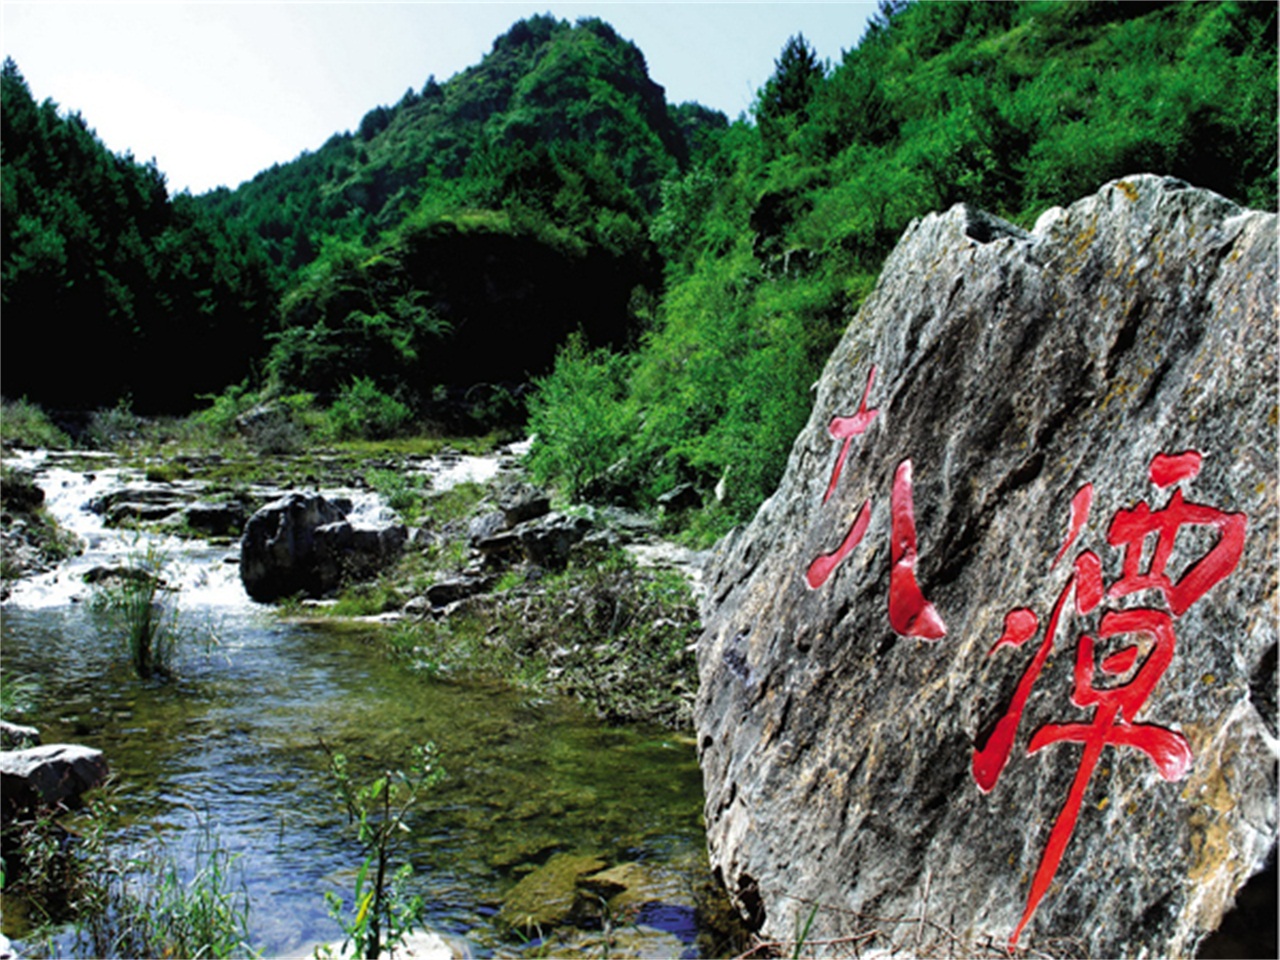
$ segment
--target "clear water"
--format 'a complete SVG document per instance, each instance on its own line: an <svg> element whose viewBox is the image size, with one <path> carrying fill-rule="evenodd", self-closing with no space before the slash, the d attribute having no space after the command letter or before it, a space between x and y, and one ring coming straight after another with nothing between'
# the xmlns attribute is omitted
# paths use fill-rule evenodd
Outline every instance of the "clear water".
<svg viewBox="0 0 1280 960"><path fill-rule="evenodd" d="M524 873L556 852L592 854L613 862L647 861L675 887L690 887L706 872L700 778L692 740L655 728L603 726L573 701L530 694L503 684L426 677L386 658L370 627L341 629L287 622L245 598L226 548L168 542L189 642L178 657L178 679L162 684L134 678L105 621L89 607L82 572L139 546L102 527L79 507L98 491L128 479L107 471L88 481L80 474L50 469L42 477L51 508L91 542L91 551L57 573L25 584L2 610L5 675L28 675L38 682L36 721L46 742L76 742L103 749L119 785L118 803L130 824L119 842L161 843L181 861L191 854L206 828L235 855L250 897L252 942L269 956L305 952L309 945L341 935L326 913L324 891L350 896L361 853L333 797L321 741L347 755L356 774L407 763L412 745L432 741L447 775L413 810L404 852L415 868L414 887L429 904L428 925L476 956L513 950L493 922L502 894ZM672 922L691 951L690 917L678 910Z"/></svg>

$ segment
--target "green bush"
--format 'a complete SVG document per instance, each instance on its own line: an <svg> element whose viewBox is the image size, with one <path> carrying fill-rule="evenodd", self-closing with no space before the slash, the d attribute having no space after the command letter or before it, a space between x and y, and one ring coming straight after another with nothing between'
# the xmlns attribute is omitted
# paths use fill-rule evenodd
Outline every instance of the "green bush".
<svg viewBox="0 0 1280 960"><path fill-rule="evenodd" d="M582 337L574 335L559 352L552 374L535 381L536 392L529 402L529 430L535 437L528 459L530 469L539 482L560 484L570 497L578 495L590 481L603 476L607 470L625 456L638 427L638 419L627 399L630 358L602 349L588 350Z"/></svg>
<svg viewBox="0 0 1280 960"><path fill-rule="evenodd" d="M23 397L16 401L0 400L0 437L4 444L28 448L65 449L71 444L64 432L54 425L40 406Z"/></svg>
<svg viewBox="0 0 1280 960"><path fill-rule="evenodd" d="M412 420L412 412L405 403L380 390L371 378L357 377L340 389L338 396L328 410L328 425L333 435L340 439L369 438L378 439L391 437L403 431Z"/></svg>
<svg viewBox="0 0 1280 960"><path fill-rule="evenodd" d="M134 553L125 567L96 586L94 606L107 615L113 632L122 639L136 674L143 679L172 677L173 661L180 640L177 604L165 595L170 591L163 578L169 561L165 553L152 543Z"/></svg>
<svg viewBox="0 0 1280 960"><path fill-rule="evenodd" d="M199 426L206 428L216 438L227 438L236 432L238 419L260 402L258 393L249 389L248 380L241 383L229 385L219 394L202 395L199 399L210 402L210 407L194 414L191 419Z"/></svg>

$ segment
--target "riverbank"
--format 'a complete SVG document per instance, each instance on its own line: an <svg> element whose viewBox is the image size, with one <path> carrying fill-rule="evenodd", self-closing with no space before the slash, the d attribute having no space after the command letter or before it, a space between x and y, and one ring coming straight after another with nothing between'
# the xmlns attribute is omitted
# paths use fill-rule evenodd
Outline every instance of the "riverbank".
<svg viewBox="0 0 1280 960"><path fill-rule="evenodd" d="M63 452L42 456L5 451L5 597L17 578L47 570L75 549L75 538L63 531L38 507L43 495L31 478L38 465L53 463L88 472L124 467L142 475L93 504L108 525L210 540L234 550L247 518L262 505L291 490L322 490L339 499L360 501L366 523L403 524L406 546L395 562L374 574L346 581L326 597L286 598L275 606L281 618L321 622L332 629L361 631L415 671L434 675L469 674L504 680L526 689L562 692L586 703L608 722L652 722L687 731L697 682L694 646L699 628L697 595L704 554L662 539L663 517L557 502L553 493L532 487L520 461L525 449L517 443L477 455L442 446L438 453L334 451L300 455L239 457L211 451L158 458L149 449L117 454Z"/></svg>

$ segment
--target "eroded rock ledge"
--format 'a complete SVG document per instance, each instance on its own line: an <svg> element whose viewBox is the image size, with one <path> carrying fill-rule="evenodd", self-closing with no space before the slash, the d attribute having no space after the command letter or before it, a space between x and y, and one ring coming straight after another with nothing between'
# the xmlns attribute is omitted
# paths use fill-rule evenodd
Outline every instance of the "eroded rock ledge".
<svg viewBox="0 0 1280 960"><path fill-rule="evenodd" d="M698 725L711 859L741 911L766 938L792 939L817 906L805 951L954 955L1001 954L1010 942L1052 955L1191 955L1276 844L1277 432L1276 218L1168 178L1145 175L1114 182L1068 208L1049 210L1029 233L962 206L913 223L886 264L878 285L831 357L779 488L748 527L724 542L708 575L710 611L699 649Z"/></svg>

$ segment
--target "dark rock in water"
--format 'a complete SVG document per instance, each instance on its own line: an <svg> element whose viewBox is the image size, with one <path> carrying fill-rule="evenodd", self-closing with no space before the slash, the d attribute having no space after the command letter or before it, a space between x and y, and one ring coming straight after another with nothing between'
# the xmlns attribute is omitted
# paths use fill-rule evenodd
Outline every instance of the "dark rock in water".
<svg viewBox="0 0 1280 960"><path fill-rule="evenodd" d="M106 513L105 524L110 527L117 526L133 521L148 522L160 521L176 515L182 510L182 503L174 501L159 503L150 503L125 501L114 503Z"/></svg>
<svg viewBox="0 0 1280 960"><path fill-rule="evenodd" d="M317 493L291 493L269 504L254 514L246 524L241 543L240 568L242 582L251 598L264 602L301 593L310 596L320 596L337 585L323 581L317 569L315 538L318 527L344 520L345 514Z"/></svg>
<svg viewBox="0 0 1280 960"><path fill-rule="evenodd" d="M193 499L192 495L165 483L131 485L105 493L89 501L88 508L99 515L110 516L113 510L127 504L165 507L174 512Z"/></svg>
<svg viewBox="0 0 1280 960"><path fill-rule="evenodd" d="M299 594L319 598L348 582L372 576L399 556L408 534L401 525L372 530L353 527L346 519L345 511L318 494L294 492L267 505L248 519L241 542L241 579L250 598L263 602Z"/></svg>
<svg viewBox="0 0 1280 960"><path fill-rule="evenodd" d="M62 804L73 807L84 793L104 782L109 772L102 751L84 746L65 744L50 744L18 750L0 751L0 794L3 798L4 817L6 821L40 805Z"/></svg>
<svg viewBox="0 0 1280 960"><path fill-rule="evenodd" d="M783 481L748 527L723 541L711 568L696 711L711 861L741 913L768 938L792 939L816 903L810 942L856 936L857 950L920 955L999 954L1009 942L1054 956L1191 955L1276 844L1277 447L1276 219L1174 180L1142 175L1112 183L1068 209L1049 210L1030 233L962 207L912 223L822 374L811 419L794 444Z"/></svg>
<svg viewBox="0 0 1280 960"><path fill-rule="evenodd" d="M235 501L228 501L212 503L203 501L188 505L182 512L184 522L191 530L210 536L225 536L241 531L249 513L244 505Z"/></svg>

